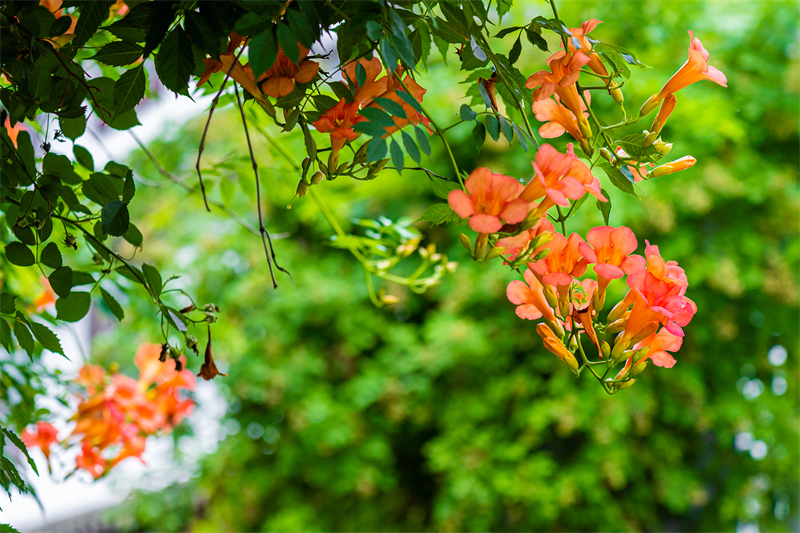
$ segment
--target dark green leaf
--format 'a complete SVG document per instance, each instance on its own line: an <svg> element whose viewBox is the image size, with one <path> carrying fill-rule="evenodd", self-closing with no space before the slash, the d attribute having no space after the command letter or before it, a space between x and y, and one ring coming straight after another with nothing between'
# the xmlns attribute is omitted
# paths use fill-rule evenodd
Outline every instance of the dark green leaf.
<svg viewBox="0 0 800 533"><path fill-rule="evenodd" d="M528 143L528 138L525 133L520 130L516 124L512 124L514 130L519 141L520 145L523 150L527 152L529 144Z"/></svg>
<svg viewBox="0 0 800 533"><path fill-rule="evenodd" d="M474 142L477 149L480 150L483 145L485 141L486 134L486 130L485 126L481 123L477 122L475 127L472 131L472 138Z"/></svg>
<svg viewBox="0 0 800 533"><path fill-rule="evenodd" d="M113 178L103 173L91 173L89 182L108 200L105 203L112 200L117 200L121 194L121 187L119 187L120 183L116 178Z"/></svg>
<svg viewBox="0 0 800 533"><path fill-rule="evenodd" d="M411 95L403 90L399 90L395 92L402 100L408 104L418 112L422 114L423 113L421 107L420 103Z"/></svg>
<svg viewBox="0 0 800 533"><path fill-rule="evenodd" d="M131 173L125 177L125 182L124 182L122 198L123 202L129 203L134 196L136 190L134 181Z"/></svg>
<svg viewBox="0 0 800 533"><path fill-rule="evenodd" d="M510 144L513 139L513 130L512 126L504 117L500 116L499 120L500 128L504 136Z"/></svg>
<svg viewBox="0 0 800 533"><path fill-rule="evenodd" d="M465 121L471 121L476 119L477 113L473 110L466 104L462 104L460 108L459 114L461 119Z"/></svg>
<svg viewBox="0 0 800 533"><path fill-rule="evenodd" d="M404 155L402 150L399 144L393 139L392 140L390 146L390 153L393 164L398 172L398 173L402 173L404 166Z"/></svg>
<svg viewBox="0 0 800 533"><path fill-rule="evenodd" d="M383 27L378 23L372 20L367 21L365 26L367 35L369 39L375 42L379 41L383 33Z"/></svg>
<svg viewBox="0 0 800 533"><path fill-rule="evenodd" d="M275 36L268 25L267 28L254 36L251 40L249 47L249 53L250 63L253 69L254 74L257 78L271 67L274 63L277 56L277 44Z"/></svg>
<svg viewBox="0 0 800 533"><path fill-rule="evenodd" d="M146 76L144 68L144 62L142 64L123 73L114 85L113 93L114 115L115 117L134 108L140 102L144 95L146 83Z"/></svg>
<svg viewBox="0 0 800 533"><path fill-rule="evenodd" d="M142 264L142 271L149 287L156 297L160 296L163 286L162 277L156 268L146 263Z"/></svg>
<svg viewBox="0 0 800 533"><path fill-rule="evenodd" d="M109 43L104 46L93 56L89 58L111 66L126 66L134 63L142 56L143 48L136 44L123 41L115 41Z"/></svg>
<svg viewBox="0 0 800 533"><path fill-rule="evenodd" d="M386 98L375 98L374 101L376 103L381 107L392 115L398 117L405 119L408 119L405 109L398 103L390 99Z"/></svg>
<svg viewBox="0 0 800 533"><path fill-rule="evenodd" d="M36 262L35 255L27 246L20 242L12 242L6 246L5 251L6 256L9 262L15 265L25 267L34 265Z"/></svg>
<svg viewBox="0 0 800 533"><path fill-rule="evenodd" d="M68 297L73 286L73 272L71 268L67 266L62 266L53 271L48 278L52 289L59 297L64 298ZM94 282L93 278L90 282Z"/></svg>
<svg viewBox="0 0 800 533"><path fill-rule="evenodd" d="M33 230L31 226L14 226L12 229L13 233L20 241L26 245L31 246L36 246L36 237Z"/></svg>
<svg viewBox="0 0 800 533"><path fill-rule="evenodd" d="M380 48L384 63L389 69L395 69L398 60L397 53L392 46L388 40L385 37L381 42L381 48Z"/></svg>
<svg viewBox="0 0 800 533"><path fill-rule="evenodd" d="M83 47L94 34L101 24L108 18L110 8L113 2L109 1L92 1L81 4L78 20L74 31L75 37L70 44L75 50Z"/></svg>
<svg viewBox="0 0 800 533"><path fill-rule="evenodd" d="M277 28L277 37L278 43L283 51L289 59L295 63L299 63L299 48L297 43L297 39L288 25L280 23Z"/></svg>
<svg viewBox="0 0 800 533"><path fill-rule="evenodd" d="M394 126L394 122L389 114L378 108L367 107L367 108L362 109L360 114L365 117L371 122L378 124L385 127L390 127Z"/></svg>
<svg viewBox="0 0 800 533"><path fill-rule="evenodd" d="M106 291L101 287L100 289L103 300L108 308L112 313L118 320L118 321L122 321L124 317L124 313L122 308L118 302Z"/></svg>
<svg viewBox="0 0 800 533"><path fill-rule="evenodd" d="M141 270L136 267L132 265L125 265L118 267L114 270L128 279L137 283L144 284L144 276Z"/></svg>
<svg viewBox="0 0 800 533"><path fill-rule="evenodd" d="M128 209L126 204L119 200L113 200L103 206L101 213L101 220L104 233L114 236L123 236L128 230L130 222Z"/></svg>
<svg viewBox="0 0 800 533"><path fill-rule="evenodd" d="M385 127L373 122L361 122L353 126L353 129L358 132L364 133L373 137L381 137L387 133Z"/></svg>
<svg viewBox="0 0 800 533"><path fill-rule="evenodd" d="M604 159L600 159L596 164L596 166L601 167L608 176L613 185L622 191L632 195L638 197L634 187L634 178L626 166L622 166L627 171L627 175L620 170L614 167Z"/></svg>
<svg viewBox="0 0 800 533"><path fill-rule="evenodd" d="M23 164L29 178L36 175L34 151L29 132L24 130L18 133L17 140L17 153Z"/></svg>
<svg viewBox="0 0 800 533"><path fill-rule="evenodd" d="M69 28L71 26L72 20L69 16L63 16L55 20L55 21L50 28L49 32L49 37L56 37L61 35L65 33Z"/></svg>
<svg viewBox="0 0 800 533"><path fill-rule="evenodd" d="M367 75L364 66L359 62L358 62L355 69L357 86L361 87L365 84Z"/></svg>
<svg viewBox="0 0 800 533"><path fill-rule="evenodd" d="M5 319L0 318L0 346L6 349L6 351L10 353L12 351L11 336L11 329L8 323Z"/></svg>
<svg viewBox="0 0 800 533"><path fill-rule="evenodd" d="M3 291L0 295L0 313L10 315L15 313L15 300L17 296Z"/></svg>
<svg viewBox="0 0 800 533"><path fill-rule="evenodd" d="M134 246L141 248L143 241L143 237L140 231L133 223L130 223L127 231L122 236L125 240Z"/></svg>
<svg viewBox="0 0 800 533"><path fill-rule="evenodd" d="M421 164L421 158L420 154L419 149L411 136L407 132L403 131L402 136L403 144L407 153L417 164Z"/></svg>
<svg viewBox="0 0 800 533"><path fill-rule="evenodd" d="M192 50L192 44L187 34L180 26L176 26L165 38L161 44L155 63L158 76L164 86L175 93L188 95L188 81L194 70L194 58ZM117 104L115 97L115 105Z"/></svg>
<svg viewBox="0 0 800 533"><path fill-rule="evenodd" d="M70 119L59 117L59 127L62 133L68 138L74 141L75 140L82 136L86 128L86 121L85 117L81 117Z"/></svg>
<svg viewBox="0 0 800 533"><path fill-rule="evenodd" d="M520 37L518 37L509 53L509 63L513 65L519 59L522 49L521 41Z"/></svg>
<svg viewBox="0 0 800 533"><path fill-rule="evenodd" d="M36 339L45 349L58 354L65 355L57 335L46 326L40 323L31 321L29 324L31 330Z"/></svg>
<svg viewBox="0 0 800 533"><path fill-rule="evenodd" d="M367 156L366 158L367 162L371 162L376 161L383 159L387 152L387 148L385 140L379 137L375 137L369 142L367 152Z"/></svg>
<svg viewBox="0 0 800 533"><path fill-rule="evenodd" d="M609 218L612 205L610 199L610 197L608 193L605 189L601 189L602 195L608 198L608 202L602 202L599 200L596 201L597 208L602 213L605 225L609 225Z"/></svg>
<svg viewBox="0 0 800 533"><path fill-rule="evenodd" d="M447 200L450 192L453 190L457 190L460 189L460 185L455 182L441 180L437 180L439 179L429 182L434 193L440 198Z"/></svg>
<svg viewBox="0 0 800 533"><path fill-rule="evenodd" d="M493 140L495 141L499 140L500 132L498 119L493 115L487 115L484 122L487 131Z"/></svg>
<svg viewBox="0 0 800 533"><path fill-rule="evenodd" d="M454 213L447 203L437 203L428 207L422 215L420 219L422 221L427 221L435 225L441 224L450 220L454 214Z"/></svg>
<svg viewBox="0 0 800 533"><path fill-rule="evenodd" d="M56 301L57 319L69 322L76 322L83 318L89 311L91 304L91 298L89 293L83 292L72 291L67 298L60 298Z"/></svg>
<svg viewBox="0 0 800 533"><path fill-rule="evenodd" d="M13 331L19 345L23 349L27 352L31 359L33 355L34 345L34 339L26 324L20 320L18 314L18 318L14 323Z"/></svg>
<svg viewBox="0 0 800 533"><path fill-rule="evenodd" d="M62 266L62 255L56 243L50 242L42 249L40 256L40 262L49 267L55 269L57 269Z"/></svg>
<svg viewBox="0 0 800 533"><path fill-rule="evenodd" d="M505 28L499 32L495 35L495 38L502 38L509 34L522 29L522 27L518 26L514 26L506 28Z"/></svg>
<svg viewBox="0 0 800 533"><path fill-rule="evenodd" d="M427 136L425 132L422 128L415 126L414 130L417 141L421 150L430 158L431 150L429 142Z"/></svg>

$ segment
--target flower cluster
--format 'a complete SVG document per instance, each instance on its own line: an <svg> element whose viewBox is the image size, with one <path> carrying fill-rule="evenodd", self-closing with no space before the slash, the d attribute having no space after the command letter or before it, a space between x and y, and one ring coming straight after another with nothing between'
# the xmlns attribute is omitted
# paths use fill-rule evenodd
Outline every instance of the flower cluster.
<svg viewBox="0 0 800 533"><path fill-rule="evenodd" d="M189 370L177 370L174 365L161 361L162 346L157 344L143 344L137 352L134 361L139 371L139 380L118 373L108 376L102 367L89 364L84 365L75 381L86 391L76 397L79 401L76 412L71 420L76 424L69 435L61 442L62 446L80 446L80 452L76 459L76 468L86 470L96 479L106 474L121 461L129 457L141 458L146 446L146 438L151 435L169 433L184 417L192 412L195 404L193 400L182 397L182 390L194 390L195 376ZM58 431L47 422L39 422L35 431L23 431L22 438L27 447L39 447L49 461L52 445L58 442Z"/></svg>

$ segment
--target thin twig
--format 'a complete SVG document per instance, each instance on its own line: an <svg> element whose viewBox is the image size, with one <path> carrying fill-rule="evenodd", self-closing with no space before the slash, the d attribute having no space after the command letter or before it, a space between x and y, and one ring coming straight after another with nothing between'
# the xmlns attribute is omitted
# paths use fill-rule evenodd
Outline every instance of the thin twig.
<svg viewBox="0 0 800 533"><path fill-rule="evenodd" d="M274 288L278 287L273 268L273 260L275 263L275 267L288 275L294 284L291 274L277 264L271 238L269 232L264 226L260 190L260 182L257 164L250 139L243 107L238 92L238 85L234 80L234 93L241 117L254 173L256 186L257 198L257 208L259 223L259 229L268 263L270 274Z"/></svg>
<svg viewBox="0 0 800 533"><path fill-rule="evenodd" d="M201 139L198 152L198 156L196 164L196 168L203 198L207 211L211 212L202 177L200 166L202 153L204 149L204 144L213 114L222 93L232 72L237 64L246 47L243 43L242 48L236 56L223 81L219 90L213 100L210 109L208 117Z"/></svg>

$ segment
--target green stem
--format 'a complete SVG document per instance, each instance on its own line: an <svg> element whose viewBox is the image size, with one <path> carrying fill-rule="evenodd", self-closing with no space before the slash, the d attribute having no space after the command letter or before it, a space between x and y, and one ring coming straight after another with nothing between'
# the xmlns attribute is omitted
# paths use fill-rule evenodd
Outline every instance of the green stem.
<svg viewBox="0 0 800 533"><path fill-rule="evenodd" d="M563 214L560 206L557 205L556 207L559 215L558 222L560 222L562 228L562 232L565 237L567 236L566 228L565 225L565 221L566 219Z"/></svg>

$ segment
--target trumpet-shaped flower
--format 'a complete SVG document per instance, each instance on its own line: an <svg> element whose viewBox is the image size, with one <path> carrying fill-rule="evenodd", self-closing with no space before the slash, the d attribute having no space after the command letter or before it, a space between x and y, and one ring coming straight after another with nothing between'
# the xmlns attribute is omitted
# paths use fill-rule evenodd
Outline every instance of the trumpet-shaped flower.
<svg viewBox="0 0 800 533"><path fill-rule="evenodd" d="M677 100L673 94L669 94L664 99L661 104L659 111L651 127L651 132L656 136L660 133L669 117L676 106Z"/></svg>
<svg viewBox="0 0 800 533"><path fill-rule="evenodd" d="M559 311L562 317L567 317L569 313L569 289L573 279L582 275L586 270L588 263L581 255L579 251L579 244L584 241L577 233L573 233L567 238L558 233L554 233L553 240L543 246L551 251L542 259L527 265L545 285L555 286L558 293L559 305Z"/></svg>
<svg viewBox="0 0 800 533"><path fill-rule="evenodd" d="M594 307L601 310L604 304L606 289L611 280L622 278L624 274L630 274L636 270L645 268L645 258L630 254L638 248L638 243L632 230L626 227L615 228L608 226L599 226L591 229L587 235L586 242L580 243L579 249L584 258L591 263L595 263L594 270L598 277L598 289L594 302Z"/></svg>
<svg viewBox="0 0 800 533"><path fill-rule="evenodd" d="M212 74L220 71L227 74L238 83L254 97L260 100L264 98L263 94L256 84L254 74L250 65L243 65L237 59L237 50L245 38L231 31L227 52L225 54L221 54L219 60L212 58L204 58L203 60L206 65L206 69L198 81L197 87L201 86L209 79Z"/></svg>
<svg viewBox="0 0 800 533"><path fill-rule="evenodd" d="M478 168L472 172L465 182L467 193L460 190L452 190L448 196L448 202L451 208L462 218L469 218L469 225L475 231L482 234L494 233L500 230L504 222L513 224L523 221L529 212L529 203L518 198L523 186L513 178L505 175L493 173L487 168Z"/></svg>
<svg viewBox="0 0 800 533"><path fill-rule="evenodd" d="M601 201L608 201L602 194L599 180L593 175L588 167L575 156L572 143L567 145L567 154L561 154L551 145L543 144L537 153L535 161L532 163L535 175L519 197L528 202L532 202L545 195L545 199L536 207L534 217L542 216L554 205L569 206L569 199L580 199L587 191Z"/></svg>
<svg viewBox="0 0 800 533"><path fill-rule="evenodd" d="M544 346L568 365L573 371L578 371L579 365L574 355L566 348L562 342L552 331L546 324L541 323L537 325L537 332L543 340Z"/></svg>
<svg viewBox="0 0 800 533"><path fill-rule="evenodd" d="M677 160L659 166L653 169L650 173L650 177L652 178L670 174L691 168L696 163L696 159L691 156L685 156Z"/></svg>
<svg viewBox="0 0 800 533"><path fill-rule="evenodd" d="M374 57L370 59L362 58L357 62L353 61L349 63L342 69L345 79L350 86L354 93L354 100L361 106L366 106L376 97L386 92L389 78L385 77L378 79L378 77L383 71L382 63L378 57ZM364 69L365 75L363 83L359 84L358 81L357 70L359 64Z"/></svg>
<svg viewBox="0 0 800 533"><path fill-rule="evenodd" d="M559 137L567 132L578 141L582 141L584 137L579 127L578 120L572 112L560 103L558 96L554 94L554 99L548 98L533 102L532 109L537 120L545 123L539 128L539 132L542 137L547 139ZM580 104L584 118L588 118L587 107L581 99ZM586 102L590 102L590 93L585 91Z"/></svg>
<svg viewBox="0 0 800 533"><path fill-rule="evenodd" d="M580 69L590 61L589 57L583 54L572 53L556 58L550 57L549 63L550 71L544 70L536 73L529 77L525 84L526 88L535 88L533 95L533 100L538 101L546 98L554 94L558 95L562 102L573 114L587 137L591 136L591 131L587 120L583 115L581 100L575 85L580 75Z"/></svg>
<svg viewBox="0 0 800 533"><path fill-rule="evenodd" d="M359 107L359 102L346 103L345 99L341 99L334 107L330 109L316 121L311 124L318 130L323 133L330 133L331 141L331 153L329 157L329 166L335 166L338 162L338 153L348 140L355 140L361 134L353 129L354 124L368 120L365 117L358 115Z"/></svg>
<svg viewBox="0 0 800 533"><path fill-rule="evenodd" d="M296 83L308 83L316 76L319 70L319 64L314 61L305 59L309 53L308 49L298 43L299 53L299 63L295 63L289 59L279 46L274 64L264 73L259 76L258 80L264 93L271 97L278 98L288 95L294 90Z"/></svg>
<svg viewBox="0 0 800 533"><path fill-rule="evenodd" d="M524 274L525 281L517 280L510 282L507 288L507 296L510 301L517 306L516 313L520 318L530 320L536 320L543 317L549 324L558 330L561 326L552 309L549 305L544 294L544 287L532 272L528 269Z"/></svg>
<svg viewBox="0 0 800 533"><path fill-rule="evenodd" d="M29 432L27 429L22 432L21 439L27 447L39 447L44 454L46 459L49 460L50 452L50 446L58 441L58 431L50 424L46 422L37 422L35 432Z"/></svg>
<svg viewBox="0 0 800 533"><path fill-rule="evenodd" d="M647 100L640 111L640 115L646 115L668 96L696 82L703 80L709 80L727 88L727 80L725 75L713 66L708 65L708 60L710 56L698 38L694 37L693 32L689 30L690 39L689 56L686 62L668 81L659 93L655 94Z"/></svg>
<svg viewBox="0 0 800 533"><path fill-rule="evenodd" d="M81 450L81 454L76 457L76 464L78 468L86 470L88 472L96 479L102 476L106 470L105 467L107 461L87 442L83 442Z"/></svg>
<svg viewBox="0 0 800 533"><path fill-rule="evenodd" d="M396 125L385 128L387 136L401 129L410 124L416 124L423 123L427 129L429 120L420 113L412 106L401 98L397 93L407 91L403 86L403 83L408 90L410 95L418 102L422 102L427 90L420 86L410 75L406 75L402 85L392 72L388 72L386 78L386 88L385 92L377 96L377 98L385 98L393 101L402 107L406 116L405 118L396 116L391 117ZM382 107L376 102L372 102L366 107ZM396 74L399 78L402 74L402 67L398 67Z"/></svg>

